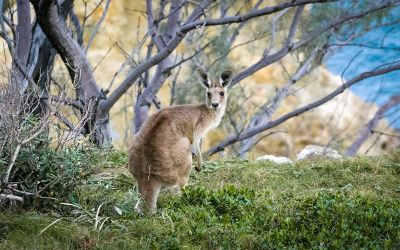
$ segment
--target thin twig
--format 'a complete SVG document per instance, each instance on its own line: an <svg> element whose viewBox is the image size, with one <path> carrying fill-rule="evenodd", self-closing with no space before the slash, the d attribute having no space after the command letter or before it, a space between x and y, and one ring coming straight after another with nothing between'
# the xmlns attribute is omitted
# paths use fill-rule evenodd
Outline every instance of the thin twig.
<svg viewBox="0 0 400 250"><path fill-rule="evenodd" d="M100 19L97 23L91 35L87 45L85 49L85 53L86 55L88 51L94 40L94 39L98 32L100 27L106 16L108 12L109 6L111 2L111 0L107 0L105 8L102 15Z"/></svg>

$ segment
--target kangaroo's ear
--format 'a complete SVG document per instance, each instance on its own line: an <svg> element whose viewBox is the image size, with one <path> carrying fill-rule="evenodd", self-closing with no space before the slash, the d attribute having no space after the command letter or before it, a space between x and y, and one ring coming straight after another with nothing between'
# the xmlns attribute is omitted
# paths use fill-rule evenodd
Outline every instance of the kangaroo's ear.
<svg viewBox="0 0 400 250"><path fill-rule="evenodd" d="M225 70L221 75L220 78L220 82L223 87L227 87L231 84L233 75L233 71L229 69Z"/></svg>
<svg viewBox="0 0 400 250"><path fill-rule="evenodd" d="M201 83L204 87L209 88L211 86L211 82L209 77L207 73L202 69L201 68L197 68L197 72L199 79Z"/></svg>

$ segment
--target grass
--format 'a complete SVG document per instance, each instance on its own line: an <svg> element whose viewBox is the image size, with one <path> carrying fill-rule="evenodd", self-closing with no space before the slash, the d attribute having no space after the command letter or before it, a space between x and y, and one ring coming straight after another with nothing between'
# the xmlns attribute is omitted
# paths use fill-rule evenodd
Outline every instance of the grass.
<svg viewBox="0 0 400 250"><path fill-rule="evenodd" d="M163 193L158 202L159 209L156 215L141 217L132 210L138 198L134 188L134 181L125 168L126 155L117 152L101 163L99 169L82 185L76 190L76 200L58 205L63 208L40 213L26 210L0 213L0 248L9 249L146 249L210 249L221 248L225 249L294 248L306 249L315 248L400 248L400 152L378 157L360 157L340 161L324 160L283 165L279 165L268 162L252 162L235 159L207 162L203 172L192 174L190 184L179 197Z"/></svg>

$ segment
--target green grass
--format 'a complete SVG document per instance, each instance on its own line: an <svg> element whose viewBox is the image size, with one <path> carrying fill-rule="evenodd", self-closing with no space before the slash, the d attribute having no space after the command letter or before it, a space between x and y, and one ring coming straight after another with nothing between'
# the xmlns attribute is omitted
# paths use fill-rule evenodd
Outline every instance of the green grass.
<svg viewBox="0 0 400 250"><path fill-rule="evenodd" d="M32 211L0 212L0 248L8 249L149 249L233 249L298 248L302 249L317 248L400 248L400 152L386 156L354 158L340 161L323 160L311 162L299 162L293 165L279 165L268 162L252 162L233 159L206 162L203 173L192 173L190 184L179 197L167 194L160 195L158 212L152 216L141 217L134 212L133 207L138 198L134 188L134 181L125 168L126 154L114 153L105 161L97 163L100 169L76 190L76 201L59 205L64 208L42 213Z"/></svg>

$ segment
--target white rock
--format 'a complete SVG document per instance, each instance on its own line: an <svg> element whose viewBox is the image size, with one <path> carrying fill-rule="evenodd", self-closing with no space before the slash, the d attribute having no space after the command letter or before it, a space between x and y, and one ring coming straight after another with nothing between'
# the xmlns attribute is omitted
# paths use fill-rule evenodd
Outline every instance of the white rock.
<svg viewBox="0 0 400 250"><path fill-rule="evenodd" d="M309 145L299 152L297 156L297 160L311 159L320 158L325 158L340 159L343 157L336 150L326 147L324 147L316 145Z"/></svg>
<svg viewBox="0 0 400 250"><path fill-rule="evenodd" d="M255 160L258 161L270 161L279 164L289 164L293 163L293 161L286 157L283 157L271 155L266 155L259 157Z"/></svg>

